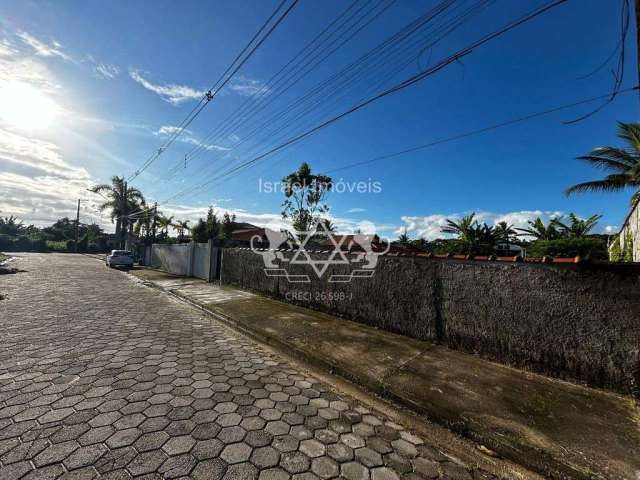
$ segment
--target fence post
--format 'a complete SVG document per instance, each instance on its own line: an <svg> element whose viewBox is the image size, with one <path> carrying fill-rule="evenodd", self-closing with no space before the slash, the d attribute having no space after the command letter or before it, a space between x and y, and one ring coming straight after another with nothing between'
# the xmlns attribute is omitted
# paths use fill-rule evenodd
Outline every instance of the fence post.
<svg viewBox="0 0 640 480"><path fill-rule="evenodd" d="M194 267L195 253L195 242L191 241L188 245L189 245L189 249L187 274L188 278L193 276Z"/></svg>
<svg viewBox="0 0 640 480"><path fill-rule="evenodd" d="M149 254L148 252L149 257L148 261L148 265L153 267L157 267L158 266L154 265L154 244L151 244L149 247Z"/></svg>
<svg viewBox="0 0 640 480"><path fill-rule="evenodd" d="M220 265L220 253L221 249L214 246L213 240L209 240L208 251L209 249L209 282L212 283L216 281L219 277Z"/></svg>
<svg viewBox="0 0 640 480"><path fill-rule="evenodd" d="M207 280L210 284L214 279L214 252L213 239L208 239L207 248L208 258L207 256L208 262L208 273L207 271L208 280Z"/></svg>

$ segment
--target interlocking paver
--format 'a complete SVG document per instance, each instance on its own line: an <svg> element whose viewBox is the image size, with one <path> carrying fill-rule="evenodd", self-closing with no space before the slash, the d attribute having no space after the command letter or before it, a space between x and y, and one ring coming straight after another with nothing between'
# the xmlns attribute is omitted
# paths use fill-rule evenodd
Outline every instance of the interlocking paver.
<svg viewBox="0 0 640 480"><path fill-rule="evenodd" d="M76 469L81 467L90 466L96 463L99 458L106 453L107 447L101 444L97 444L89 446L83 447L76 450L65 459L63 463L68 470Z"/></svg>
<svg viewBox="0 0 640 480"><path fill-rule="evenodd" d="M422 438L336 392L285 361L196 310L131 281L124 274L104 268L101 262L83 256L50 254L44 258L30 253L17 260L24 273L0 277L3 315L0 320L4 343L0 346L0 479L69 479L142 480L180 478L207 479L313 480L334 478L386 480L437 477L441 473L448 478L495 478L453 462Z"/></svg>

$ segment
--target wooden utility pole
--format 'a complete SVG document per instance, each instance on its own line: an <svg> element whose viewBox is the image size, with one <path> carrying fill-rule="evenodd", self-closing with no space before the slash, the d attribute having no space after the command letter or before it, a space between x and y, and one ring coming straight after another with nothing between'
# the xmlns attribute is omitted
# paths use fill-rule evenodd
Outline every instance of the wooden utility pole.
<svg viewBox="0 0 640 480"><path fill-rule="evenodd" d="M75 224L75 253L78 253L79 233L79 229L80 209L80 204L81 200L79 199L78 198L77 205L77 212Z"/></svg>

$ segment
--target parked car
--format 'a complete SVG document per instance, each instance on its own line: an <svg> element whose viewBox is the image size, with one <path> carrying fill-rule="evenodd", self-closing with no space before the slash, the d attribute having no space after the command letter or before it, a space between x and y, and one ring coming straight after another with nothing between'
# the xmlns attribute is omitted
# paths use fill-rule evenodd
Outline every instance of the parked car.
<svg viewBox="0 0 640 480"><path fill-rule="evenodd" d="M112 250L110 254L106 256L105 264L110 268L121 267L127 269L133 267L134 261L134 257L132 252L125 250Z"/></svg>

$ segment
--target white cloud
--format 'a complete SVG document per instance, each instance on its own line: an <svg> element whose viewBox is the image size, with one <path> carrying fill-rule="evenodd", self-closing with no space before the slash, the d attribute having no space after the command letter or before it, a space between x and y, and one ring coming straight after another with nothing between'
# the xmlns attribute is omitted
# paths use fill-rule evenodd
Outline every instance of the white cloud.
<svg viewBox="0 0 640 480"><path fill-rule="evenodd" d="M8 40L4 39L0 39L0 57L10 57L15 55L19 52L13 48L13 46Z"/></svg>
<svg viewBox="0 0 640 480"><path fill-rule="evenodd" d="M232 149L230 148L214 144L204 143L197 139L189 129L185 129L178 139L178 141L200 147L210 151L228 151ZM155 132L156 135L166 137L178 132L181 128L174 126L161 126L159 130Z"/></svg>
<svg viewBox="0 0 640 480"><path fill-rule="evenodd" d="M348 210L347 209L347 213L358 213L365 212L368 210L364 208L355 207L357 208L352 208Z"/></svg>
<svg viewBox="0 0 640 480"><path fill-rule="evenodd" d="M32 48L36 55L44 57L57 57L67 61L74 61L72 57L64 51L61 44L54 40L50 44L39 40L27 32L22 32L17 34L17 37L26 45Z"/></svg>
<svg viewBox="0 0 640 480"><path fill-rule="evenodd" d="M3 215L16 215L27 224L47 225L64 216L74 217L78 197L86 200L81 207L81 221L88 222L101 219L94 202L90 200L86 189L94 182L86 168L69 162L55 139L56 129L46 130L47 138L38 138L34 133L23 133L8 124L0 123L0 210ZM56 78L38 57L57 56L65 59L69 58L57 43L48 46L23 33L20 39L35 50L37 55L23 54L25 47L19 50L7 41L0 41L0 85L12 82L26 85L48 96L54 96L62 89ZM70 119L64 133L66 142L75 144L82 135L71 128ZM60 113L74 120L77 115L60 107ZM111 228L105 215L102 225Z"/></svg>
<svg viewBox="0 0 640 480"><path fill-rule="evenodd" d="M448 237L440 231L446 224L446 219L459 220L465 213L452 213L450 214L435 214L424 216L402 216L401 218L404 223L402 227L397 229L395 233L399 234L403 232L405 228L408 233L414 233L419 238L430 240ZM504 213L486 212L476 212L476 220L480 223L486 223L490 225L494 225L501 221L505 221L509 224L517 228L528 228L528 221L532 221L539 217L546 223L552 218L562 216L564 212L556 211L537 211L517 211Z"/></svg>
<svg viewBox="0 0 640 480"><path fill-rule="evenodd" d="M618 232L620 230L618 226L614 225L608 225L604 228L604 232L608 234L614 234Z"/></svg>
<svg viewBox="0 0 640 480"><path fill-rule="evenodd" d="M84 167L75 167L64 161L58 147L53 143L32 138L25 137L0 128L0 163L10 164L10 163L28 167L43 174L54 174L58 177L65 179L85 179L89 178L89 174Z"/></svg>
<svg viewBox="0 0 640 480"><path fill-rule="evenodd" d="M230 81L227 88L236 93L243 96L251 96L258 93L261 95L267 95L271 93L271 89L264 84L261 80L253 79L243 76L238 76Z"/></svg>
<svg viewBox="0 0 640 480"><path fill-rule="evenodd" d="M44 93L50 94L59 90L60 86L51 72L44 64L37 60L28 58L22 58L13 54L11 55L0 55L0 83L26 83L31 85Z"/></svg>
<svg viewBox="0 0 640 480"><path fill-rule="evenodd" d="M81 208L81 221L86 223L93 222L100 223L103 228L113 229L106 215L102 216L102 220L95 201L88 199L88 193L85 189L91 184L86 179L75 179L71 180L49 175L33 177L12 173L0 172L0 191L4 192L0 199L0 211L4 215L15 215L27 224L34 224L40 226L48 225L63 217L74 217L78 198L84 199Z"/></svg>
<svg viewBox="0 0 640 480"><path fill-rule="evenodd" d="M206 92L202 90L198 90L188 86L182 85L170 84L162 85L153 83L144 78L138 70L130 69L129 74L132 79L141 85L146 89L155 93L167 102L175 106L187 101L200 99Z"/></svg>
<svg viewBox="0 0 640 480"><path fill-rule="evenodd" d="M120 72L120 68L115 65L102 63L98 63L94 68L94 71L101 77L105 79L112 79L116 77Z"/></svg>

